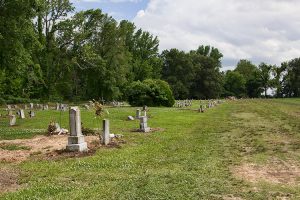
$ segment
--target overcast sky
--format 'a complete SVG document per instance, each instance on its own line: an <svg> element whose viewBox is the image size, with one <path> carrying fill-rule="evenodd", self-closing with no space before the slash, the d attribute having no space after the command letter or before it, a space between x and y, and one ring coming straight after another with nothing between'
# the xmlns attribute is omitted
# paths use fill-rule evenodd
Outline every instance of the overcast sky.
<svg viewBox="0 0 300 200"><path fill-rule="evenodd" d="M119 20L122 19L127 19L134 22L136 26L148 31L159 37L160 43L160 50L175 48L187 51L192 49L196 49L199 45L210 45L219 49L223 54L223 66L227 69L235 66L239 59L248 59L252 61L256 64L263 62L280 65L280 63L300 56L300 0L192 0L73 0L78 11L89 8L100 8Z"/></svg>

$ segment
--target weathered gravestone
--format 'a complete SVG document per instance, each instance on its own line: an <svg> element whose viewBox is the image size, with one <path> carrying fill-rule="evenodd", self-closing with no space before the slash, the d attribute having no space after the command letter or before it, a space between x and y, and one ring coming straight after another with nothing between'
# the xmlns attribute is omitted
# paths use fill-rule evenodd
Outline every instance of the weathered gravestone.
<svg viewBox="0 0 300 200"><path fill-rule="evenodd" d="M23 109L21 109L20 108L19 113L21 119L25 119L25 114Z"/></svg>
<svg viewBox="0 0 300 200"><path fill-rule="evenodd" d="M87 151L87 144L84 139L84 136L82 135L81 126L80 109L77 107L71 107L69 113L70 132L70 136L68 137L68 141L67 150L72 151L78 151L80 152Z"/></svg>
<svg viewBox="0 0 300 200"><path fill-rule="evenodd" d="M34 104L32 103L30 103L30 108L31 110L34 109Z"/></svg>
<svg viewBox="0 0 300 200"><path fill-rule="evenodd" d="M60 104L58 103L56 103L56 110L60 110Z"/></svg>
<svg viewBox="0 0 300 200"><path fill-rule="evenodd" d="M128 120L132 121L133 119L134 121L134 117L130 116L128 116Z"/></svg>
<svg viewBox="0 0 300 200"><path fill-rule="evenodd" d="M202 105L200 105L199 112L203 113L205 110L204 106Z"/></svg>
<svg viewBox="0 0 300 200"><path fill-rule="evenodd" d="M139 119L141 115L141 113L140 109L137 109L136 112L136 119Z"/></svg>
<svg viewBox="0 0 300 200"><path fill-rule="evenodd" d="M140 119L140 129L138 129L142 132L150 132L150 127L148 127L147 122L148 118L145 116L141 116Z"/></svg>
<svg viewBox="0 0 300 200"><path fill-rule="evenodd" d="M29 117L31 118L35 117L35 112L33 111L29 111Z"/></svg>
<svg viewBox="0 0 300 200"><path fill-rule="evenodd" d="M10 126L14 126L16 123L16 117L17 116L13 115L8 116L10 117Z"/></svg>
<svg viewBox="0 0 300 200"><path fill-rule="evenodd" d="M104 119L103 122L103 128L102 139L101 143L104 145L108 145L110 141L110 134L109 125L109 121L108 119Z"/></svg>

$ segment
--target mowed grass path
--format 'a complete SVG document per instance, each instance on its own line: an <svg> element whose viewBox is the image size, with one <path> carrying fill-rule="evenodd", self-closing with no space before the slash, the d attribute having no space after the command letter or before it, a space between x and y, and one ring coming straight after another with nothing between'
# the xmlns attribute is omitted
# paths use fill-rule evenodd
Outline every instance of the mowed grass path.
<svg viewBox="0 0 300 200"><path fill-rule="evenodd" d="M126 121L127 115L134 115L136 108L110 108L111 132L124 134L127 142L119 149L100 148L94 156L79 158L71 158L57 161L35 160L29 160L19 164L0 163L0 167L17 169L20 173L19 182L23 188L16 192L0 194L0 199L235 199L272 199L281 198L300 199L300 179L296 179L293 184L281 183L274 183L263 180L255 182L251 182L234 175L234 169L244 163L254 163L260 165L267 165L271 160L275 159L293 163L299 167L300 163L300 99L289 99L285 100L243 100L226 103L211 109L204 113L197 113L196 111L173 108L150 108L149 126L156 128L163 128L163 130L148 134L136 133L130 131L138 127L138 121ZM41 129L48 125L50 117L60 120L60 113L55 111L37 113L37 118L33 120L29 119L20 123L16 130L29 129ZM85 126L97 128L99 122L93 118L93 112L82 111L82 120ZM66 127L68 122L67 113L62 113L62 125ZM4 134L6 128L1 127L0 135L3 139L11 136ZM26 137L26 132L25 135L15 135L10 137ZM199 107L195 103L193 107ZM27 137L33 137L29 133Z"/></svg>

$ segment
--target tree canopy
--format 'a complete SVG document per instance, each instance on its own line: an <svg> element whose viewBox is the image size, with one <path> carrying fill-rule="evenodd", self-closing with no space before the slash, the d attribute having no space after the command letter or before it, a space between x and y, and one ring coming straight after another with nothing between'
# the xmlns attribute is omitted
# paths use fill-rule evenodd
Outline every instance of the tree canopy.
<svg viewBox="0 0 300 200"><path fill-rule="evenodd" d="M272 89L277 97L300 97L300 57L282 63L280 67L263 63L257 66L248 60L241 59L234 70L226 73L221 72L222 67L221 60L223 56L219 49L208 45L200 44L197 49L186 52L173 48L159 52L159 40L157 36L136 27L133 23L125 20L119 22L98 9L75 12L72 3L68 0L1 0L0 6L0 102L16 102L28 99L37 99L45 101L60 101L64 100L73 101L94 99L98 98L128 100L126 93L129 86L146 80L150 83L164 85L165 83L169 84L175 99L195 98L199 99L216 98L223 96L234 95L238 97L260 97L264 91L264 96L269 96L268 91ZM156 80L164 80L164 84Z"/></svg>

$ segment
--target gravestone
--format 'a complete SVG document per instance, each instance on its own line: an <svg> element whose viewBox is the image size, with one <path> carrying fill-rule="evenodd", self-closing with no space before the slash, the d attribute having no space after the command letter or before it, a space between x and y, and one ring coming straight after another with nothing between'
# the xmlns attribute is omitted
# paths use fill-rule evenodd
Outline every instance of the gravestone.
<svg viewBox="0 0 300 200"><path fill-rule="evenodd" d="M10 110L12 109L11 105L7 105L7 109Z"/></svg>
<svg viewBox="0 0 300 200"><path fill-rule="evenodd" d="M144 115L143 116L147 117L147 112L148 111L144 110Z"/></svg>
<svg viewBox="0 0 300 200"><path fill-rule="evenodd" d="M84 140L84 136L82 135L81 126L80 109L77 107L71 107L69 113L70 132L70 136L68 137L68 141L67 150L72 151L78 151L80 152L87 151L87 144Z"/></svg>
<svg viewBox="0 0 300 200"><path fill-rule="evenodd" d="M140 129L138 129L142 132L150 132L150 126L149 128L147 124L147 120L148 120L146 116L141 116L140 119Z"/></svg>
<svg viewBox="0 0 300 200"><path fill-rule="evenodd" d="M85 104L84 106L88 111L90 109L89 105Z"/></svg>
<svg viewBox="0 0 300 200"><path fill-rule="evenodd" d="M108 119L104 119L103 122L103 128L102 139L101 143L104 145L108 145L110 141L110 136L109 125L109 121Z"/></svg>
<svg viewBox="0 0 300 200"><path fill-rule="evenodd" d="M139 119L141 115L141 113L140 109L137 109L136 112L136 119Z"/></svg>
<svg viewBox="0 0 300 200"><path fill-rule="evenodd" d="M30 108L31 110L34 109L34 104L32 103L30 103Z"/></svg>
<svg viewBox="0 0 300 200"><path fill-rule="evenodd" d="M202 105L200 105L199 112L203 113L205 110L204 106Z"/></svg>
<svg viewBox="0 0 300 200"><path fill-rule="evenodd" d="M10 126L14 126L16 123L16 117L17 116L13 115L8 116L10 117Z"/></svg>
<svg viewBox="0 0 300 200"><path fill-rule="evenodd" d="M143 111L147 111L148 107L145 105L144 104L142 112Z"/></svg>
<svg viewBox="0 0 300 200"><path fill-rule="evenodd" d="M24 110L27 110L28 109L26 104L24 104L23 108L24 106Z"/></svg>
<svg viewBox="0 0 300 200"><path fill-rule="evenodd" d="M33 111L29 111L29 117L31 118L35 117L35 112Z"/></svg>
<svg viewBox="0 0 300 200"><path fill-rule="evenodd" d="M48 110L49 108L50 107L46 104L44 105L43 106L43 110Z"/></svg>
<svg viewBox="0 0 300 200"><path fill-rule="evenodd" d="M56 103L56 110L60 110L60 104L58 103Z"/></svg>
<svg viewBox="0 0 300 200"><path fill-rule="evenodd" d="M21 119L25 119L25 114L23 109L21 109L20 108L19 113Z"/></svg>
<svg viewBox="0 0 300 200"><path fill-rule="evenodd" d="M134 121L134 117L130 116L128 116L128 120L132 121L133 119Z"/></svg>

